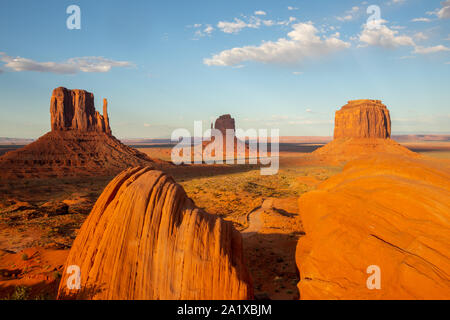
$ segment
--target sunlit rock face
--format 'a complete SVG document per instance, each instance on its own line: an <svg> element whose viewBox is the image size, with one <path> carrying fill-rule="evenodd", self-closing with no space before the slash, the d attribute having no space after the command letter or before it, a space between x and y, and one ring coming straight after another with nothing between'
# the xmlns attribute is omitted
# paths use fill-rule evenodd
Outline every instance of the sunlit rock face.
<svg viewBox="0 0 450 320"><path fill-rule="evenodd" d="M95 110L93 94L83 90L70 90L61 87L53 90L50 105L51 126L52 130L44 135L34 142L20 149L9 152L0 157L0 179L43 178L81 176L115 175L125 169L130 167L151 165L160 168L170 165L161 161L151 159L137 150L123 144L113 136L110 128L106 98L103 102L103 116Z"/></svg>
<svg viewBox="0 0 450 320"><path fill-rule="evenodd" d="M197 208L184 192L183 188L162 172L146 168L139 167L122 172L108 185L97 201L92 211L80 230L67 259L66 268L71 265L79 265L81 272L81 290L69 290L66 285L69 275L64 274L59 290L59 298L95 299L249 299L253 297L251 280L243 260L242 241L240 233L230 223Z"/></svg>
<svg viewBox="0 0 450 320"><path fill-rule="evenodd" d="M299 206L306 235L298 240L296 259L301 278L298 284L301 299L450 299L450 165L437 160L416 158L402 155L385 154L349 162L342 173L332 177L319 186L317 190L302 195L299 200ZM375 276L379 276L379 288L375 287L377 283ZM375 270L373 266L379 267L379 273Z"/></svg>
<svg viewBox="0 0 450 320"><path fill-rule="evenodd" d="M365 99L361 100L357 100L349 101L347 105L343 106L335 115L335 120L334 139L349 138L376 138L385 139L390 138L391 132L391 121L389 111L385 105L379 100L370 100Z"/></svg>
<svg viewBox="0 0 450 320"><path fill-rule="evenodd" d="M103 115L95 110L94 99L94 95L91 93L80 89L71 90L61 87L60 87L53 90L50 106L51 122L52 131L59 130L100 131L111 135L111 130L109 124L109 119L107 111L107 100L104 98Z"/></svg>

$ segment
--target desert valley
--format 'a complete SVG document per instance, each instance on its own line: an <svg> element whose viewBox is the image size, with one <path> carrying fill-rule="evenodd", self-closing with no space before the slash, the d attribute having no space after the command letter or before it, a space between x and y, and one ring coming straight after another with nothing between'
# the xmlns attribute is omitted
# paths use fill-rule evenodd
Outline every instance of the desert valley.
<svg viewBox="0 0 450 320"><path fill-rule="evenodd" d="M50 101L51 132L24 146L8 142L2 145L0 161L0 297L9 299L360 299L450 299L450 136L391 136L391 121L388 108L379 100L355 100L336 110L334 137L280 137L280 169L276 175L260 175L261 164L188 164L177 166L169 161L174 144L169 141L120 141L113 136L114 128L110 128L106 98L102 115L95 111L93 94L86 91L58 88L53 91ZM377 265L383 273L382 290L370 290L366 287L367 267ZM67 287L71 273L66 268L79 265L82 273L80 290ZM228 115L215 122L215 129L234 129L239 120Z"/></svg>
<svg viewBox="0 0 450 320"><path fill-rule="evenodd" d="M144 316L182 319L249 318L286 319L303 316L310 307L313 315L350 307L344 314L390 316L392 312L378 306L398 305L401 316L424 305L417 300L450 301L450 0L382 0L378 1L346 0L147 1L87 0L1 0L0 5L0 305L44 315L94 316L81 307L98 305L103 318L122 310L133 316L141 305ZM434 306L427 307L427 314L439 313ZM366 304L359 313L353 306ZM32 308L21 308L36 299ZM43 313L33 306L44 305Z"/></svg>

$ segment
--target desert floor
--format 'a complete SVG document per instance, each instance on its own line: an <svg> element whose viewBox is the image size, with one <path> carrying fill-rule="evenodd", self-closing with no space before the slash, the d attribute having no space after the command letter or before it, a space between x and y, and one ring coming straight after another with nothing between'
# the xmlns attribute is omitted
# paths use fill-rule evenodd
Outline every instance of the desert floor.
<svg viewBox="0 0 450 320"><path fill-rule="evenodd" d="M283 299L298 299L297 283L299 279L295 263L295 250L298 239L303 235L301 214L296 203L300 195L314 189L318 184L341 171L342 166L331 166L309 162L306 156L324 143L304 143L292 142L280 144L280 169L277 175L261 177L259 167L255 165L198 165L177 167L169 172L198 206L233 223L243 236L246 261L254 282L255 293L258 298ZM65 259L78 230L89 213L96 200L112 177L95 177L39 180L21 180L0 182L0 299L54 299ZM420 141L401 143L411 150L434 158L450 159L450 142L433 142ZM139 150L154 158L170 160L171 145L137 145ZM0 146L0 155L16 147Z"/></svg>

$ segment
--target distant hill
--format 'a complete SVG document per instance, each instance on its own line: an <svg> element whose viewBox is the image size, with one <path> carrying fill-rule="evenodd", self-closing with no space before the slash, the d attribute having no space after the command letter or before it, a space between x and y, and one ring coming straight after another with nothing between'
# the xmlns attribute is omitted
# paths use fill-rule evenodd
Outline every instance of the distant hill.
<svg viewBox="0 0 450 320"><path fill-rule="evenodd" d="M34 139L16 138L0 137L0 145L26 145L35 141Z"/></svg>

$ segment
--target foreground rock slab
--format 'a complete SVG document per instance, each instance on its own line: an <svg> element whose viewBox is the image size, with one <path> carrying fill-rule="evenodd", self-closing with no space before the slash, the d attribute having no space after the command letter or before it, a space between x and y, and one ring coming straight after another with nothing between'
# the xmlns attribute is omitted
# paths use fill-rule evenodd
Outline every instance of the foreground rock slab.
<svg viewBox="0 0 450 320"><path fill-rule="evenodd" d="M307 193L300 197L299 204L306 235L299 240L296 253L296 259L301 277L298 287L301 299L450 299L450 162L421 159L402 156L386 155L352 161L346 165L343 172L331 178L319 186L318 190ZM367 280L372 275L367 273L367 268L373 265L380 267L380 290L367 288Z"/></svg>
<svg viewBox="0 0 450 320"><path fill-rule="evenodd" d="M81 273L81 290L69 290L66 285L70 275L64 273L59 290L59 298L92 299L247 299L254 297L250 278L243 260L242 241L240 233L233 228L232 224L198 209L186 195L183 189L164 173L146 168L137 167L122 172L109 184L97 201L91 213L81 228L68 257L65 268L72 265L80 266Z"/></svg>

